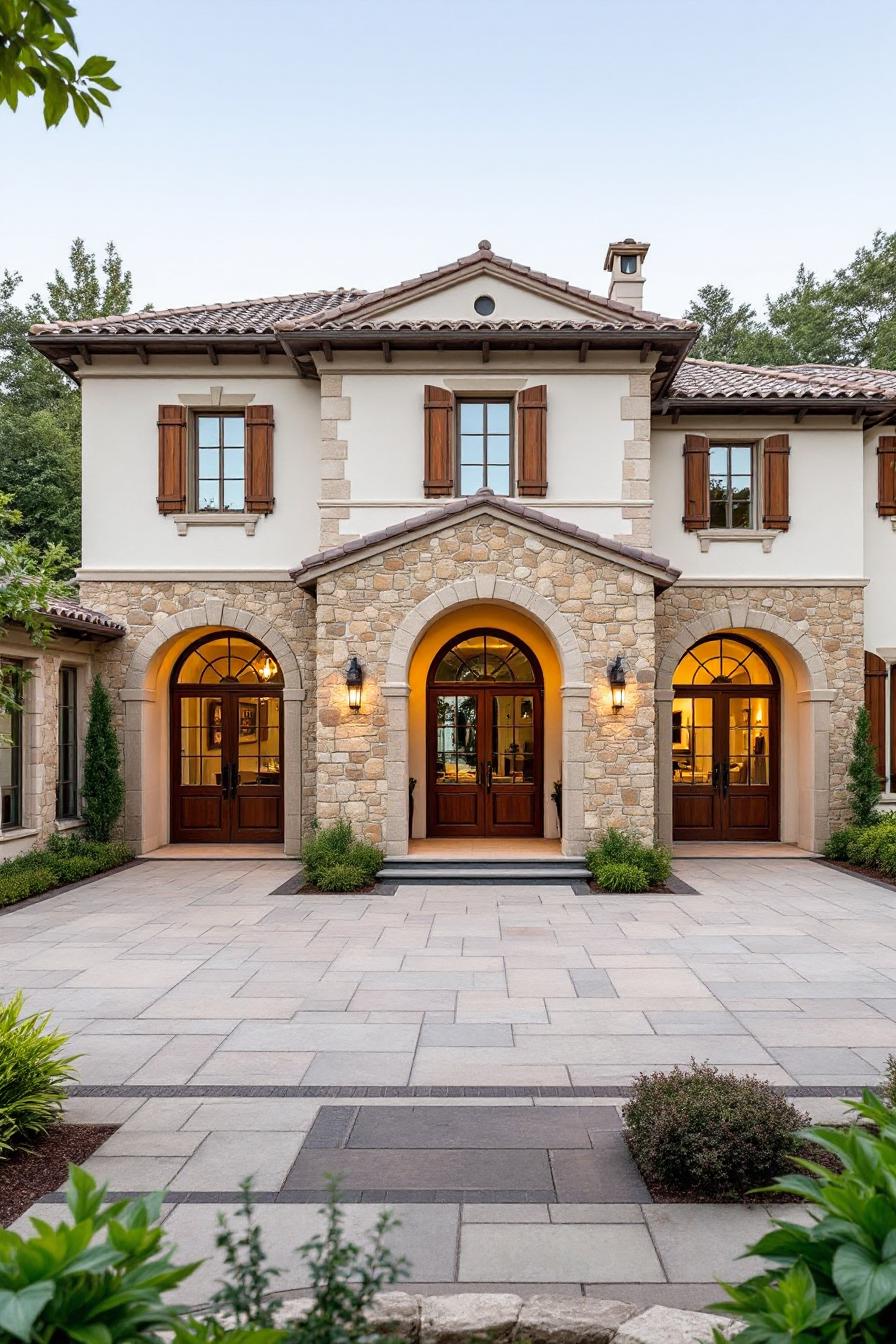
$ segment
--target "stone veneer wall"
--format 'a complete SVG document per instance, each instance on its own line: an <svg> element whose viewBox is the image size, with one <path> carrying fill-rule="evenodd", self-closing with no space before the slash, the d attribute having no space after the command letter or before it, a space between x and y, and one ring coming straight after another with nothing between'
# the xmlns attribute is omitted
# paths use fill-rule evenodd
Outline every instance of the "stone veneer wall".
<svg viewBox="0 0 896 1344"><path fill-rule="evenodd" d="M459 581L472 578L481 597L492 598L495 578L512 582L522 596L536 594L549 601L564 616L575 633L584 659L586 688L575 688L585 704L576 743L563 741L564 766L575 757L583 778L584 826L588 836L610 824L628 824L650 838L654 829L654 599L652 579L622 566L500 520L479 517L438 530L325 575L317 582L318 730L318 815L324 823L345 815L374 843L386 838L387 766L402 769L401 761L388 761L389 718L384 690L394 631L419 603ZM630 666L626 709L616 717L611 711L606 674L608 661L622 650ZM366 673L362 710L358 715L347 709L343 670L352 654L359 657ZM470 624L476 624L475 603L470 603Z"/></svg>
<svg viewBox="0 0 896 1344"><path fill-rule="evenodd" d="M306 696L302 708L302 834L306 834L316 813L316 762L314 688L315 684L315 642L314 599L288 581L214 581L153 579L142 581L82 581L79 590L82 603L128 623L127 636L109 643L98 651L97 665L113 694L116 724L124 748L124 705L116 695L126 684L133 654L149 631L181 613L191 611L215 599L227 606L252 614L274 627L295 654ZM129 779L125 757L126 785L135 787L135 781ZM227 626L226 611L222 613L221 625ZM263 641L261 628L255 636Z"/></svg>
<svg viewBox="0 0 896 1344"><path fill-rule="evenodd" d="M715 618L717 613L729 612L735 627L763 629L749 613L761 612L768 632L788 641L806 662L809 673L819 671L811 666L814 655L820 658L828 690L834 693L830 700L830 829L846 823L848 808L846 786L855 712L864 701L864 655L863 590L862 586L791 587L783 586L692 587L675 585L657 598L656 614L657 659L661 662L665 650L688 628L703 617ZM798 640L805 635L812 644L801 650Z"/></svg>

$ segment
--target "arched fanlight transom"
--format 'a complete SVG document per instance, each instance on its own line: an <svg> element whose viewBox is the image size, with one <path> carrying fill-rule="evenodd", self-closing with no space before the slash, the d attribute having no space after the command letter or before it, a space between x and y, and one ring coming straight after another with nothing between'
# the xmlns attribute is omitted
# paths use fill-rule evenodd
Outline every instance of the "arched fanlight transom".
<svg viewBox="0 0 896 1344"><path fill-rule="evenodd" d="M712 636L695 645L683 656L676 669L673 680L676 686L693 685L746 685L773 685L776 681L776 675L770 663L757 648L737 638L728 636Z"/></svg>
<svg viewBox="0 0 896 1344"><path fill-rule="evenodd" d="M181 657L174 674L176 684L201 685L230 683L264 686L282 686L283 680L280 666L264 646L247 636L222 632L207 635L190 647Z"/></svg>
<svg viewBox="0 0 896 1344"><path fill-rule="evenodd" d="M540 682L540 674L533 658L519 643L503 632L491 630L476 630L459 636L441 651L435 662L432 680L435 684L482 681L507 683L512 682L532 684Z"/></svg>

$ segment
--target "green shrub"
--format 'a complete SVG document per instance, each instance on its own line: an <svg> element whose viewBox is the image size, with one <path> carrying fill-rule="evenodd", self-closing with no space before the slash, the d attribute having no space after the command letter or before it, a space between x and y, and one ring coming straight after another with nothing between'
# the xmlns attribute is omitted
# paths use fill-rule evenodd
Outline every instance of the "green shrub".
<svg viewBox="0 0 896 1344"><path fill-rule="evenodd" d="M848 848L849 861L861 866L879 867L882 853L896 842L896 827L890 821L863 828L857 832Z"/></svg>
<svg viewBox="0 0 896 1344"><path fill-rule="evenodd" d="M847 790L849 795L853 822L859 826L868 826L875 817L881 790L875 751L871 738L871 722L868 709L863 705L857 709L852 744L852 756L848 770Z"/></svg>
<svg viewBox="0 0 896 1344"><path fill-rule="evenodd" d="M34 864L15 868L16 860L10 860L0 865L0 906L13 904L29 897L42 894L60 883L52 869Z"/></svg>
<svg viewBox="0 0 896 1344"><path fill-rule="evenodd" d="M66 1091L65 1084L76 1074L72 1066L77 1056L64 1057L59 1054L69 1039L66 1035L48 1029L49 1013L23 1015L23 996L20 990L7 1003L0 1003L0 1160L19 1148L28 1147L60 1120Z"/></svg>
<svg viewBox="0 0 896 1344"><path fill-rule="evenodd" d="M347 861L336 863L325 869L316 884L322 892L352 892L368 886L371 880L366 874L363 869Z"/></svg>
<svg viewBox="0 0 896 1344"><path fill-rule="evenodd" d="M374 845L355 839L350 824L343 820L329 827L316 826L302 850L302 859L308 881L324 891L352 890L371 884L383 862L383 852ZM338 877L330 871L339 868ZM343 887L342 882L352 882Z"/></svg>
<svg viewBox="0 0 896 1344"><path fill-rule="evenodd" d="M739 1196L771 1179L782 1170L795 1145L794 1132L808 1119L762 1080L722 1073L710 1065L693 1062L690 1068L641 1075L635 1079L631 1098L623 1110L632 1154L646 1180L673 1194L714 1198L729 1195Z"/></svg>
<svg viewBox="0 0 896 1344"><path fill-rule="evenodd" d="M614 862L606 862L596 866L593 871L596 882L604 891L622 893L641 893L649 890L649 882L646 874L642 868L630 863Z"/></svg>
<svg viewBox="0 0 896 1344"><path fill-rule="evenodd" d="M97 675L93 680L89 701L89 716L84 748L84 776L82 794L82 813L88 838L94 841L107 842L121 812L124 800L124 786L120 770L118 744L112 720L112 706L108 691Z"/></svg>
<svg viewBox="0 0 896 1344"><path fill-rule="evenodd" d="M849 849L864 829L856 826L848 826L832 833L825 844L823 852L826 858L836 861L849 861Z"/></svg>
<svg viewBox="0 0 896 1344"><path fill-rule="evenodd" d="M896 838L888 840L886 845L882 846L878 858L878 865L882 874L889 878L896 879Z"/></svg>
<svg viewBox="0 0 896 1344"><path fill-rule="evenodd" d="M648 885L653 886L663 884L671 874L671 857L667 850L659 846L648 846L633 832L610 827L601 836L596 846L586 853L586 863L597 880L597 869L609 865L630 865L640 868L645 875ZM638 887L631 889L639 891L647 888Z"/></svg>
<svg viewBox="0 0 896 1344"><path fill-rule="evenodd" d="M785 1175L771 1187L781 1194L806 1200L812 1207L813 1220L806 1227L782 1220L746 1252L771 1262L771 1267L738 1285L722 1284L729 1298L714 1308L746 1321L746 1329L736 1337L745 1344L797 1341L813 1344L884 1344L896 1338L896 1114L868 1090L860 1103L849 1103L865 1123L844 1128L812 1127L801 1134L837 1158L843 1169L835 1171L806 1159L798 1161L808 1174ZM723 1335L715 1333L716 1344L721 1344Z"/></svg>

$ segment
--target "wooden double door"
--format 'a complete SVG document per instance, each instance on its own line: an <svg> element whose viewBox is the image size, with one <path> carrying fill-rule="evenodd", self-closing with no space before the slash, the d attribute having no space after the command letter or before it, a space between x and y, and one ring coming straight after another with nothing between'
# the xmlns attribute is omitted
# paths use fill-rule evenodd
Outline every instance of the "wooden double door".
<svg viewBox="0 0 896 1344"><path fill-rule="evenodd" d="M429 687L427 721L428 748L427 835L449 837L526 837L543 835L543 692L541 687L470 685Z"/></svg>
<svg viewBox="0 0 896 1344"><path fill-rule="evenodd" d="M779 836L779 693L777 685L746 686L730 685L675 687L673 706L672 779L673 791L673 834L678 840L777 840Z"/></svg>
<svg viewBox="0 0 896 1344"><path fill-rule="evenodd" d="M218 684L203 691L175 689L172 693L171 716L172 807L171 840L177 842L210 843L277 843L283 840L282 707L280 689L257 691L249 687Z"/></svg>

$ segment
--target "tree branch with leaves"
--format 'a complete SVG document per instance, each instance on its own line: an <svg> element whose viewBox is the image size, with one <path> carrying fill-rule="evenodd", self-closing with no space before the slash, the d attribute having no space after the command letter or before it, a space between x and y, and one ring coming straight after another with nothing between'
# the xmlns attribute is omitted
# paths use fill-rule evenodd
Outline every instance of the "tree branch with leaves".
<svg viewBox="0 0 896 1344"><path fill-rule="evenodd" d="M116 62L104 56L91 55L78 65L72 58L80 55L71 20L78 16L75 7L66 0L0 0L0 101L16 112L20 98L29 98L42 91L45 125L51 128L59 123L71 107L83 127L92 115L103 119L103 108L111 106L108 94L121 88L110 74Z"/></svg>

